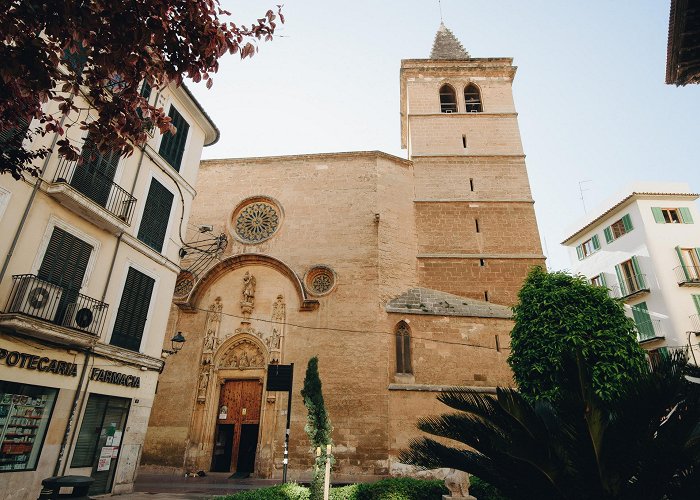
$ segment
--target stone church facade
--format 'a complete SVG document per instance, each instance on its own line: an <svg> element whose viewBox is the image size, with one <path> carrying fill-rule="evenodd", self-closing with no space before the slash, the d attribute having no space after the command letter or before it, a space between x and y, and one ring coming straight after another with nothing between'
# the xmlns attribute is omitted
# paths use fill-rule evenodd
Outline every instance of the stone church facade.
<svg viewBox="0 0 700 500"><path fill-rule="evenodd" d="M491 392L495 386L513 384L507 362L512 305L530 267L544 264L511 90L516 69L509 58L471 58L448 29L440 26L430 58L401 61L401 136L408 160L375 151L202 161L191 221L228 234L230 243L217 262L195 279L177 287L170 317L171 332L182 331L188 340L183 351L167 359L153 407L142 462L143 466L165 466L192 471L244 471L259 477L281 478L288 393L265 391L269 365L294 363L289 461L291 479L308 477L313 459L304 429L306 413L300 393L308 359L317 354L326 405L333 427L336 479L364 479L405 472L396 455L417 435L416 419L444 411L435 396L446 386L470 386Z"/></svg>

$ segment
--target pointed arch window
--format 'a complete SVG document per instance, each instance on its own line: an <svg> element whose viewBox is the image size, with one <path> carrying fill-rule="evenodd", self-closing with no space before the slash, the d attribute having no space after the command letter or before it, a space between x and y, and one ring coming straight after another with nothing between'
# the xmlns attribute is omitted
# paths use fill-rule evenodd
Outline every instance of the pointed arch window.
<svg viewBox="0 0 700 500"><path fill-rule="evenodd" d="M396 331L396 372L409 374L413 373L411 361L410 330L409 326L405 322L401 321L397 326Z"/></svg>
<svg viewBox="0 0 700 500"><path fill-rule="evenodd" d="M483 112L480 90L475 84L471 83L466 86L464 92L465 106L466 112Z"/></svg>
<svg viewBox="0 0 700 500"><path fill-rule="evenodd" d="M440 96L440 108L442 113L457 113L457 100L455 91L450 85L446 84L441 87L439 92Z"/></svg>

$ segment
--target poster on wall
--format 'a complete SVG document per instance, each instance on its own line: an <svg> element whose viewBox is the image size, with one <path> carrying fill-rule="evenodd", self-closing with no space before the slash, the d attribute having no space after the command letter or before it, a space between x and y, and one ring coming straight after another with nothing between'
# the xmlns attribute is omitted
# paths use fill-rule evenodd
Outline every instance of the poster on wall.
<svg viewBox="0 0 700 500"><path fill-rule="evenodd" d="M102 447L98 461L97 467L96 471L105 471L109 470L111 462L112 456L112 447Z"/></svg>

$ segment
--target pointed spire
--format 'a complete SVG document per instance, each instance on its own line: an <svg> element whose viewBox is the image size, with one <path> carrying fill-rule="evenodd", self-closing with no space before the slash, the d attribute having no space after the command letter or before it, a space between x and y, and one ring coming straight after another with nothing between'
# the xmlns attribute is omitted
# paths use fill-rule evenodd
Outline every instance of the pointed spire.
<svg viewBox="0 0 700 500"><path fill-rule="evenodd" d="M470 56L461 43L442 21L436 35L430 56L430 59L443 59L447 60L462 59L469 59Z"/></svg>

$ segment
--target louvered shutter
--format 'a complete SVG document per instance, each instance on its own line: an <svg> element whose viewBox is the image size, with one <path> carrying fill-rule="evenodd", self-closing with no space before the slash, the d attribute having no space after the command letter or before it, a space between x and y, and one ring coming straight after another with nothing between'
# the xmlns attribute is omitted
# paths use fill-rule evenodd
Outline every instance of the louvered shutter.
<svg viewBox="0 0 700 500"><path fill-rule="evenodd" d="M54 228L41 264L37 274L38 278L62 287L80 290L93 247L87 243L58 227Z"/></svg>
<svg viewBox="0 0 700 500"><path fill-rule="evenodd" d="M113 151L107 154L101 153L97 148L92 137L88 135L81 152L82 164L77 165L70 183L74 188L105 208L108 202L113 183L113 181L120 158L119 154Z"/></svg>
<svg viewBox="0 0 700 500"><path fill-rule="evenodd" d="M700 295L692 295L695 307L698 314L700 315Z"/></svg>
<svg viewBox="0 0 700 500"><path fill-rule="evenodd" d="M676 246L675 249L678 256L679 262L682 269L683 275L684 276L686 281L689 281L690 277L689 272L683 257L682 250L679 246Z"/></svg>
<svg viewBox="0 0 700 500"><path fill-rule="evenodd" d="M153 288L155 281L148 276L132 268L129 268L114 326L110 343L114 345L135 351L139 350L151 300Z"/></svg>
<svg viewBox="0 0 700 500"><path fill-rule="evenodd" d="M607 244L611 243L614 239L611 227L609 226L605 228L604 229L604 233L606 241Z"/></svg>
<svg viewBox="0 0 700 500"><path fill-rule="evenodd" d="M640 289L646 289L647 287L644 276L641 272L641 268L639 264L636 255L631 258L632 265L635 273L637 283Z"/></svg>
<svg viewBox="0 0 700 500"><path fill-rule="evenodd" d="M599 275L600 282L602 287L607 288L607 284L605 274L604 272L601 272Z"/></svg>
<svg viewBox="0 0 700 500"><path fill-rule="evenodd" d="M80 430L72 458L71 467L92 467L95 459L96 451L108 400L106 396L95 394L90 394L84 413Z"/></svg>
<svg viewBox="0 0 700 500"><path fill-rule="evenodd" d="M175 108L172 105L169 112L172 124L177 130L174 135L168 132L162 135L159 153L176 171L180 170L182 160L188 133L189 125Z"/></svg>
<svg viewBox="0 0 700 500"><path fill-rule="evenodd" d="M624 280L621 265L616 265L615 268L616 273L620 287L621 295L623 297L627 295L627 287Z"/></svg>
<svg viewBox="0 0 700 500"><path fill-rule="evenodd" d="M622 218L623 225L625 229L625 232L629 232L629 231L633 230L633 226L630 215L626 213Z"/></svg>
<svg viewBox="0 0 700 500"><path fill-rule="evenodd" d="M640 340L647 340L655 337L654 328L645 302L642 302L632 307L633 317L639 333Z"/></svg>
<svg viewBox="0 0 700 500"><path fill-rule="evenodd" d="M593 235L592 239L592 243L594 250L599 250L600 248L600 244L598 235Z"/></svg>
<svg viewBox="0 0 700 500"><path fill-rule="evenodd" d="M665 223L665 219L664 219L662 211L660 207L653 207L651 208L654 219L656 223Z"/></svg>
<svg viewBox="0 0 700 500"><path fill-rule="evenodd" d="M24 139L24 136L29 126L28 122L25 118L21 118L17 121L17 125L6 130L0 131L0 144L5 148L16 148L20 147Z"/></svg>
<svg viewBox="0 0 700 500"><path fill-rule="evenodd" d="M693 223L693 219L689 208L685 207L680 207L679 209L681 216L682 222L686 224L691 224Z"/></svg>
<svg viewBox="0 0 700 500"><path fill-rule="evenodd" d="M166 189L161 183L154 179L152 179L148 195L146 200L137 238L158 252L162 250L174 197L173 193Z"/></svg>
<svg viewBox="0 0 700 500"><path fill-rule="evenodd" d="M582 245L578 245L577 247L576 245L577 256L578 254L578 260L583 260L584 256L583 252Z"/></svg>

